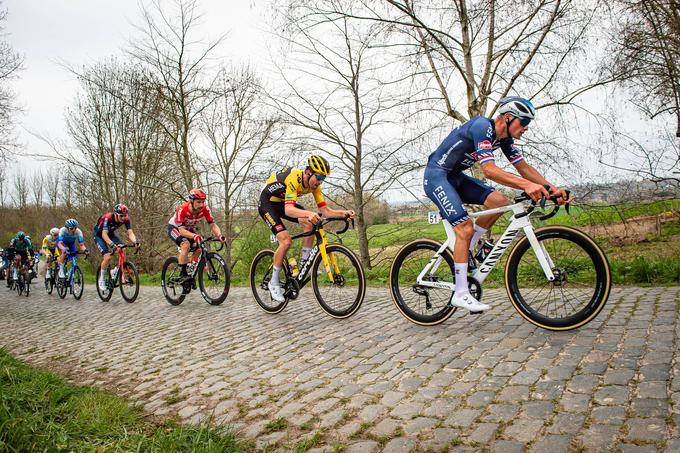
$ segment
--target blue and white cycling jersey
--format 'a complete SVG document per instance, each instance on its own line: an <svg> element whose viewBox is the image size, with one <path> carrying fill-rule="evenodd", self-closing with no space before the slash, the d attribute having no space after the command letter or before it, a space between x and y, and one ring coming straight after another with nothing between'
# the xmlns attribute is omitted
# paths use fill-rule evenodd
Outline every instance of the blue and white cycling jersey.
<svg viewBox="0 0 680 453"><path fill-rule="evenodd" d="M78 228L73 232L69 232L66 227L62 227L59 231L57 242L62 242L66 244L73 244L77 241L79 243L84 243L84 237L82 232L80 228Z"/></svg>
<svg viewBox="0 0 680 453"><path fill-rule="evenodd" d="M429 157L427 166L445 170L450 173L460 173L469 168L477 161L481 164L495 161L494 152L499 147L513 165L523 160L522 153L514 146L514 140L510 137L496 141L496 134L493 120L480 116L476 116L453 130Z"/></svg>
<svg viewBox="0 0 680 453"><path fill-rule="evenodd" d="M463 205L463 203L483 205L489 194L493 192L493 188L487 184L462 173L477 162L481 164L495 161L494 150L500 149L514 166L524 159L521 153L515 146L512 137L496 140L496 133L493 120L480 116L476 116L453 130L429 157L424 176L423 187L426 194L437 206L443 218L445 218L454 226L468 220L469 216Z"/></svg>

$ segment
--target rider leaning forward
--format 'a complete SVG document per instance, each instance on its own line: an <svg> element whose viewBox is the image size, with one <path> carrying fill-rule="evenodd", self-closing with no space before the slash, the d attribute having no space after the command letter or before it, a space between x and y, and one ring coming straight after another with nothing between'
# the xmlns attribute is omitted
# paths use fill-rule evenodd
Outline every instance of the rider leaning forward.
<svg viewBox="0 0 680 453"><path fill-rule="evenodd" d="M282 222L282 219L301 224L305 232L309 232L320 219L319 214L305 209L305 207L297 203L297 198L302 195L312 193L322 215L326 217L345 217L354 218L355 212L350 210L336 210L329 208L324 200L321 189L322 182L330 175L330 163L324 158L317 155L312 155L308 158L306 170L288 167L279 172L273 174L267 179L265 187L261 193L258 210L259 214L266 222L277 239L278 245L273 257L273 270L272 277L268 285L272 299L280 303L285 300L284 291L280 283L279 274L283 266L283 261L286 254L291 245L291 236ZM302 239L302 253L300 266L309 257L314 237L308 236Z"/></svg>
<svg viewBox="0 0 680 453"><path fill-rule="evenodd" d="M467 277L469 256L475 244L502 214L491 214L479 217L474 226L462 203L483 205L489 209L501 207L511 203L508 199L489 185L462 173L476 162L480 164L485 177L500 184L522 190L535 201L550 195L545 186L549 187L552 196L556 196L560 205L571 201L564 189L559 189L549 182L533 167L526 162L519 149L515 147L514 140L521 138L534 118L536 111L531 102L521 97L513 96L500 99L498 116L494 119L477 116L455 128L429 157L424 176L424 188L427 195L437 205L442 217L448 220L454 228L456 239L454 247L455 277L455 291L451 300L452 305L474 311L488 310L489 306L478 301L469 293ZM521 176L504 171L495 165L494 150L499 148Z"/></svg>

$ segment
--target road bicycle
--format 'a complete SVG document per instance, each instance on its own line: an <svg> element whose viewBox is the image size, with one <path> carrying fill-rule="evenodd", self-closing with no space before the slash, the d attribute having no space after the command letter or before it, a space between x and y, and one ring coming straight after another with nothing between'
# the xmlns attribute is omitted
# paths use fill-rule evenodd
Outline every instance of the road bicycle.
<svg viewBox="0 0 680 453"><path fill-rule="evenodd" d="M11 268L13 284L14 289L15 289L20 297L24 293L28 297L30 293L30 287L32 279L31 265L29 260L28 262L22 262L18 270L13 264Z"/></svg>
<svg viewBox="0 0 680 453"><path fill-rule="evenodd" d="M517 240L508 257L505 268L505 287L512 305L526 320L539 327L550 330L568 330L580 327L594 319L606 304L611 288L611 272L606 255L595 241L585 233L575 228L564 226L547 226L534 230L529 217L538 204L532 201L530 206L524 207L529 198L524 192L512 205L468 214L472 217L513 211L512 220L503 234L476 270L468 277L470 293L480 301L482 296L482 284L507 250ZM419 325L436 325L448 319L457 309L450 303L454 290L454 263L452 251L455 240L454 228L447 220L443 221L448 239L442 244L430 239L419 239L404 246L395 257L390 273L390 288L394 304L406 318ZM555 215L560 207L553 196L554 210L538 218L545 220ZM430 213L430 223L438 223L442 217L437 213ZM545 208L545 197L538 206Z"/></svg>
<svg viewBox="0 0 680 453"><path fill-rule="evenodd" d="M200 248L201 253L197 261L190 261L186 271L190 278L185 280L180 276L180 267L177 256L168 257L163 266L161 276L161 288L166 299L172 306L181 304L190 291L197 288L196 280L205 301L211 305L221 305L227 296L230 288L230 269L224 258L217 253L225 246L218 238L208 237L190 249L190 253ZM219 248L211 252L206 245L210 242L220 242Z"/></svg>
<svg viewBox="0 0 680 453"><path fill-rule="evenodd" d="M58 261L56 257L52 256L51 258L47 258L49 262L45 271L45 276L44 283L47 294L52 294L53 290L56 285L56 281L58 270Z"/></svg>
<svg viewBox="0 0 680 453"><path fill-rule="evenodd" d="M349 229L349 221L344 217L330 217L322 220L315 225L311 231L302 233L292 237L293 240L308 236L315 236L316 242L307 260L302 263L298 274L294 275L285 258L281 283L284 288L284 302L278 302L272 299L268 288L268 284L272 276L274 251L267 249L260 251L252 261L250 269L250 285L257 303L266 312L272 314L280 313L287 305L289 301L297 299L302 288L311 280L314 293L319 304L324 311L334 318L346 318L354 314L360 307L364 299L366 283L362 266L358 258L350 249L340 244L328 244L323 226L333 222L344 222L344 226L334 234L338 237Z"/></svg>
<svg viewBox="0 0 680 453"><path fill-rule="evenodd" d="M65 278L61 278L57 277L56 284L57 293L61 299L64 299L67 293L70 292L76 300L80 300L82 296L84 287L84 280L82 272L77 263L77 256L89 254L89 252L84 252L79 251L67 254L64 266Z"/></svg>
<svg viewBox="0 0 680 453"><path fill-rule="evenodd" d="M125 249L130 245L122 244L114 248L113 253L117 254L119 262L113 273L111 267L107 266L105 274L105 289L100 288L98 280L96 286L98 295L103 302L110 301L115 288L119 286L121 295L126 302L130 303L134 303L139 293L139 274L136 267L133 263L126 260ZM99 279L99 274L96 279ZM138 249L134 252L137 253Z"/></svg>

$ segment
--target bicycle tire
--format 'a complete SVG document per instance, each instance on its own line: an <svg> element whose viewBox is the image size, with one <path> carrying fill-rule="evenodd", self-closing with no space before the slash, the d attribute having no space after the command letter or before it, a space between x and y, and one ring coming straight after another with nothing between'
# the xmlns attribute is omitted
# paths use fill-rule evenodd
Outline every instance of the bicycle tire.
<svg viewBox="0 0 680 453"><path fill-rule="evenodd" d="M20 297L23 293L24 286L23 277L23 273L17 273L16 290Z"/></svg>
<svg viewBox="0 0 680 453"><path fill-rule="evenodd" d="M66 284L66 279L64 279L58 278L56 286L57 288L57 292L58 296L62 299L64 299L67 293L68 289L67 285Z"/></svg>
<svg viewBox="0 0 680 453"><path fill-rule="evenodd" d="M331 316L337 319L347 318L356 313L363 303L366 285L365 276L359 259L352 251L343 245L334 244L326 246L327 255L334 257L338 261L343 260L342 264L338 262L338 266L343 274L333 276L335 281L331 283L325 271L318 272L319 267L322 263L322 256L318 253L312 266L312 286L318 302L322 309ZM322 295L322 289L327 283L332 291L327 295ZM348 306L337 306L345 300L352 300ZM346 291L339 293L343 288L356 288L356 296L354 290ZM346 259L341 259L342 255Z"/></svg>
<svg viewBox="0 0 680 453"><path fill-rule="evenodd" d="M222 304L228 295L230 287L230 272L228 264L222 256L215 252L208 252L206 255L206 261L199 270L198 277L199 288L204 299L208 304L215 306ZM206 285L206 280L216 283L213 288L221 291L217 297L208 294L208 289ZM224 278L224 283L219 282Z"/></svg>
<svg viewBox="0 0 680 453"><path fill-rule="evenodd" d="M24 278L25 282L25 287L24 289L26 297L29 297L30 292L30 288L31 280L30 271L26 271L25 274Z"/></svg>
<svg viewBox="0 0 680 453"><path fill-rule="evenodd" d="M177 257L173 256L166 259L163 266L161 274L161 285L163 293L168 303L174 306L180 305L184 300L186 295L184 294L182 285L177 284L173 279L176 279L179 275L179 265ZM169 268L174 265L173 269Z"/></svg>
<svg viewBox="0 0 680 453"><path fill-rule="evenodd" d="M80 270L79 266L76 265L73 270L71 282L71 290L73 295L76 300L80 300L82 296L84 288L84 283L82 271Z"/></svg>
<svg viewBox="0 0 680 453"><path fill-rule="evenodd" d="M563 331L574 329L582 326L593 320L605 306L611 289L611 271L605 254L596 242L584 232L574 228L562 226L548 226L535 231L537 239L547 250L555 265L553 271L558 278L552 282L548 281L533 254L525 254L531 247L527 237L523 237L512 249L506 264L505 277L507 294L516 310L527 320L537 326L548 330ZM579 295L584 296L583 307L570 314L567 313L566 304L574 308L573 298ZM524 288L531 282L541 283L541 276L543 284L534 299L528 300L532 291ZM563 259L556 248L569 246L572 253L581 252L580 256ZM593 276L584 275L585 266L592 266ZM545 314L538 310L547 303ZM566 316L556 316L561 308ZM544 289L548 289L548 296L543 294ZM527 264L520 262L526 257Z"/></svg>
<svg viewBox="0 0 680 453"><path fill-rule="evenodd" d="M440 324L448 319L457 309L449 303L453 292L443 288L422 287L416 284L416 279L424 267L441 247L440 243L427 239L419 239L405 245L397 254L390 269L390 290L394 304L402 315L414 323L427 326ZM443 260L438 269L442 273L437 275L427 274L428 278L453 284L455 273L454 263L452 254L448 250L442 255ZM431 295L437 295L438 303L436 307L432 304ZM409 292L418 295L415 299L406 297ZM409 257L419 260L409 266ZM416 256L422 254L421 259Z"/></svg>
<svg viewBox="0 0 680 453"><path fill-rule="evenodd" d="M95 284L98 295L102 302L106 302L110 300L112 296L113 292L113 287L110 277L110 272L107 268L105 277L106 289L104 290L101 289L99 283L100 275L97 275L95 279ZM101 269L98 269L98 272L101 272Z"/></svg>
<svg viewBox="0 0 680 453"><path fill-rule="evenodd" d="M266 312L270 314L276 314L281 312L287 305L290 299L286 298L283 302L277 302L272 299L268 288L268 283L271 279L274 251L266 249L259 252L254 258L251 264L250 271L250 285L255 299L259 306Z"/></svg>
<svg viewBox="0 0 680 453"><path fill-rule="evenodd" d="M138 270L134 264L127 261L123 263L123 269L119 270L117 277L119 279L120 291L122 298L128 303L134 303L138 296L140 287ZM132 291L128 294L125 289L131 289Z"/></svg>

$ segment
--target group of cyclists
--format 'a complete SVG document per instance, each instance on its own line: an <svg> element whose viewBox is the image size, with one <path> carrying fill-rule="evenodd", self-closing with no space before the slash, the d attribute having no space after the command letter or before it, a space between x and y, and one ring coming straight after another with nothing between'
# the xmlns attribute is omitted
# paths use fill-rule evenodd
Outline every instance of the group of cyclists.
<svg viewBox="0 0 680 453"><path fill-rule="evenodd" d="M479 240L502 214L492 214L480 217L474 225L462 203L482 205L490 209L511 204L507 198L487 184L462 172L478 162L486 178L503 185L522 190L536 202L542 197L557 196L559 204L572 202L571 196L545 179L536 169L527 163L514 141L522 137L537 112L529 100L516 96L500 99L497 117L493 118L477 116L453 129L435 151L429 156L424 175L423 188L445 219L453 226L457 237L453 252L455 267L455 290L450 304L476 312L488 310L489 306L478 301L468 291L467 273L476 266L474 249ZM298 197L311 193L322 216L355 218L354 210L332 210L324 200L321 187L331 172L330 162L320 155L310 155L304 169L287 167L269 176L260 196L258 212L276 237L278 245L273 258L273 274L268 286L272 300L284 301L284 293L279 277L285 257L291 245L291 237L282 220L299 223L307 233L320 219L320 215L298 203ZM208 206L206 192L197 187L189 192L187 201L179 206L168 222L167 235L179 248L178 260L182 279L191 279L187 272L190 251L195 249L194 258L201 252L195 246L203 240L196 227L202 218L209 224L213 235L221 241L226 241ZM111 254L123 242L114 234L117 228L125 226L128 238L137 248L139 244L131 228L127 206L118 203L112 211L101 216L94 227L94 240L102 255L98 284L104 286L104 272L110 262ZM59 263L59 278L64 278L64 263L68 254L79 251L88 252L76 219L68 219L62 228L53 228L43 241L41 252L50 261L56 258ZM4 253L17 266L28 261L33 249L31 241L23 232L18 232ZM501 150L520 175L515 175L496 166L493 152ZM303 238L300 268L310 254L313 236Z"/></svg>

